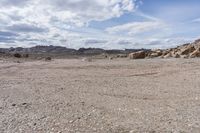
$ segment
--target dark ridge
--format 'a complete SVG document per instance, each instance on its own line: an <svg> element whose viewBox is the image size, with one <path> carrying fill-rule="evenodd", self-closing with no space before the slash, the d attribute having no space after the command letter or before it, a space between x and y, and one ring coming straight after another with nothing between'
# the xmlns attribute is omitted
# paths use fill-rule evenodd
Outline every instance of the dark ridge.
<svg viewBox="0 0 200 133"><path fill-rule="evenodd" d="M150 51L150 49L132 49L118 50L112 49L114 50L106 50L99 48L83 48L77 49L79 50L64 47L60 46L51 46L53 45L48 46L44 46L38 45L40 46L36 46L29 48L15 47L17 48L10 47L12 48L0 48L0 53L3 54L7 53L12 54L18 53L25 54L59 54L76 55L91 55L108 54L128 54L132 52L135 52L143 50L148 51Z"/></svg>

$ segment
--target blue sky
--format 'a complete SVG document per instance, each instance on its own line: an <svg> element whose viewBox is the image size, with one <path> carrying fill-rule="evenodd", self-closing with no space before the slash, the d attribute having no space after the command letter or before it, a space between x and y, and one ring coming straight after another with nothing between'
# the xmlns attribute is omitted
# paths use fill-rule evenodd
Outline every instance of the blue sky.
<svg viewBox="0 0 200 133"><path fill-rule="evenodd" d="M96 47L108 49L142 48L167 48L176 46L184 43L191 42L196 39L200 38L200 7L199 9L200 1L198 0L0 0L0 47L16 47L20 46L25 47L29 47L37 45L59 45L72 48L89 47Z"/></svg>

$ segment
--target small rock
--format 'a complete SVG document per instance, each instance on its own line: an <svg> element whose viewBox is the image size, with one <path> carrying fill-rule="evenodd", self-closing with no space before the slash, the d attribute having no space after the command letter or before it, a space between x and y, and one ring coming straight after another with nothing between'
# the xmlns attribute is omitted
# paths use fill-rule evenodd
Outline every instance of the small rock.
<svg viewBox="0 0 200 133"><path fill-rule="evenodd" d="M15 105L17 104L12 104L13 107L17 106Z"/></svg>
<svg viewBox="0 0 200 133"><path fill-rule="evenodd" d="M27 105L27 103L22 103L22 105Z"/></svg>

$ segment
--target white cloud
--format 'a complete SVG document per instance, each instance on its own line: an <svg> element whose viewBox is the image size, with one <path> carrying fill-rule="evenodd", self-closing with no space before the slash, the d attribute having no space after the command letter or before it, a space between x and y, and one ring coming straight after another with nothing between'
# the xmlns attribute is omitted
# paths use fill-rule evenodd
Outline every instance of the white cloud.
<svg viewBox="0 0 200 133"><path fill-rule="evenodd" d="M107 28L106 31L112 34L115 33L113 34L120 33L124 33L122 34L127 33L129 35L133 35L141 33L146 32L157 29L164 28L167 26L162 22L158 21L149 21L147 22L133 22L125 24L112 27Z"/></svg>
<svg viewBox="0 0 200 133"><path fill-rule="evenodd" d="M194 19L190 22L200 22L200 18L195 18L197 19Z"/></svg>
<svg viewBox="0 0 200 133"><path fill-rule="evenodd" d="M43 22L49 21L53 18L64 23L68 22L69 23L77 24L78 26L82 26L92 20L104 20L120 16L126 12L130 12L135 10L136 6L133 0L2 0L4 1L0 1L0 5L1 7L0 12L4 13L5 14L13 13L22 17L26 20L23 21L32 21L40 23L38 22L45 21Z"/></svg>
<svg viewBox="0 0 200 133"><path fill-rule="evenodd" d="M165 45L169 46L173 44L178 44L174 42L184 42L184 38L176 39L163 37L164 32L153 32L154 35L140 36L136 36L138 35L156 30L165 30L169 27L164 22L154 17L138 12L139 16L145 18L145 22L131 22L111 27L109 27L105 30L89 29L88 24L92 21L102 21L109 20L113 18L120 18L123 14L135 12L137 8L136 0L0 0L0 46L31 46L39 44L40 45L60 45L74 48L85 47L118 48L139 48L144 47L148 48L157 47L161 47L161 45Z"/></svg>
<svg viewBox="0 0 200 133"><path fill-rule="evenodd" d="M17 45L23 43L23 45L34 44L42 44L63 45L64 43L68 43L67 46L71 47L77 47L81 45L83 38L87 40L89 35L84 35L75 30L83 27L87 27L88 22L95 20L98 21L102 21L120 16L127 12L132 12L136 9L135 0L0 0L0 31L9 31L13 33L18 33L19 35L17 38L3 39L7 41L13 42L13 45ZM80 43L78 44L74 44L76 46L72 46L74 43ZM0 43L3 44L2 40Z"/></svg>
<svg viewBox="0 0 200 133"><path fill-rule="evenodd" d="M25 6L29 3L27 2L30 2L30 0L1 0L0 5L1 6L3 6L7 8L7 7L12 6L24 7Z"/></svg>

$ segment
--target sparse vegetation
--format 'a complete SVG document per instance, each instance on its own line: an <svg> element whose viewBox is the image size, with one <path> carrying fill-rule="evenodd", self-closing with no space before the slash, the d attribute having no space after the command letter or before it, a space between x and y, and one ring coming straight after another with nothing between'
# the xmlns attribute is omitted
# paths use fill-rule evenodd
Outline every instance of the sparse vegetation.
<svg viewBox="0 0 200 133"><path fill-rule="evenodd" d="M47 57L46 56L45 61L51 61L53 59L51 57Z"/></svg>

